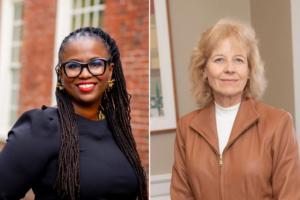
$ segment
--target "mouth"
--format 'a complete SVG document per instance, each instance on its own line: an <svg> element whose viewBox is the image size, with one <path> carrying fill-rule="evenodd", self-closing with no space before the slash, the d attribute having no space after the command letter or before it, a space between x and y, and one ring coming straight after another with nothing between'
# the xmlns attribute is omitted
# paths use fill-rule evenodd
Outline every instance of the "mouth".
<svg viewBox="0 0 300 200"><path fill-rule="evenodd" d="M237 82L239 80L237 79L220 79L221 81L226 82Z"/></svg>
<svg viewBox="0 0 300 200"><path fill-rule="evenodd" d="M84 92L88 92L93 90L95 88L96 84L97 83L80 83L76 85L80 91Z"/></svg>

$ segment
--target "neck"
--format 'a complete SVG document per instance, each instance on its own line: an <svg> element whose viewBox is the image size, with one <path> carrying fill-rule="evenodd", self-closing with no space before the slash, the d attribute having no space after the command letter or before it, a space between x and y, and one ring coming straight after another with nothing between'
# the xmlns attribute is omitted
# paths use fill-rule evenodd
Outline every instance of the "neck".
<svg viewBox="0 0 300 200"><path fill-rule="evenodd" d="M73 102L72 102L74 109L75 113L83 117L94 121L98 121L99 120L98 115L98 109L100 102L98 103L93 104L88 106L84 105L80 105Z"/></svg>
<svg viewBox="0 0 300 200"><path fill-rule="evenodd" d="M240 103L242 99L242 95L241 94L234 96L226 96L215 94L214 95L214 99L217 104L222 107L225 108L231 107L236 105Z"/></svg>

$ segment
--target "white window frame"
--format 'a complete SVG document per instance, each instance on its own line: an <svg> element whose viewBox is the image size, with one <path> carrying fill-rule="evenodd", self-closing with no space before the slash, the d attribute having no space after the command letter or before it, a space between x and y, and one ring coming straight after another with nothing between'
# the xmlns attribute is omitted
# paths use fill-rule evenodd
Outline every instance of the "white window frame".
<svg viewBox="0 0 300 200"><path fill-rule="evenodd" d="M2 0L1 11L1 23L0 46L0 92L1 96L0 101L0 141L6 142L8 132L11 128L10 121L11 99L11 92L12 88L11 83L11 57L12 52L11 48L13 45L13 31L14 9L14 4L18 2L24 2L21 0Z"/></svg>
<svg viewBox="0 0 300 200"><path fill-rule="evenodd" d="M295 127L297 135L298 141L298 142L300 148L300 81L299 77L300 75L300 59L299 55L300 49L300 36L299 38L300 32L300 11L299 13L300 7L300 1L298 0L291 0L291 14L292 34L292 38L293 58L293 64L294 84L294 92L295 100L294 98L295 106ZM299 147L299 153L300 149Z"/></svg>
<svg viewBox="0 0 300 200"><path fill-rule="evenodd" d="M150 127L150 131L154 133L163 130L172 131L176 129L176 125L177 119L175 97L174 86L175 82L173 79L173 69L172 65L170 44L169 29L168 25L170 22L168 21L167 4L167 0L154 0L155 14L156 24L159 59L160 73L162 78L161 81L163 104L164 116L157 116L151 117L150 122L151 120Z"/></svg>
<svg viewBox="0 0 300 200"><path fill-rule="evenodd" d="M85 19L84 24L84 26L88 26L88 21L86 20L88 16L88 13L94 11L99 10L103 10L105 9L105 5L98 5L97 4L101 0L95 0L95 5L97 6L73 9L73 0L58 0L57 3L56 27L55 36L54 58L52 86L52 93L51 104L52 106L57 104L55 94L57 80L57 76L55 71L54 69L58 63L58 53L60 45L64 38L69 35L72 30L72 18L74 14L77 14L76 18L80 17L82 12L86 13L84 19ZM93 24L93 26L98 24L98 19L99 18L95 19L99 15L94 15ZM78 24L77 23L76 28L78 28ZM89 0L85 1L89 2Z"/></svg>
<svg viewBox="0 0 300 200"><path fill-rule="evenodd" d="M92 0L84 0L86 1L86 5L89 5L89 6L82 8L81 7L83 2L81 1L83 0L77 0L77 5L74 6L77 8L73 9L72 10L72 16L73 18L73 15L76 15L75 29L76 29L80 28L81 14L84 14L84 27L89 26L89 20L88 22L90 12L94 12L97 13L93 15L93 27L97 27L98 26L98 22L99 12L97 11L102 11L105 9L105 5L104 4L100 5L99 6L100 0L95 0L94 2L96 6L90 6L90 2ZM72 21L73 19L71 17L71 19Z"/></svg>

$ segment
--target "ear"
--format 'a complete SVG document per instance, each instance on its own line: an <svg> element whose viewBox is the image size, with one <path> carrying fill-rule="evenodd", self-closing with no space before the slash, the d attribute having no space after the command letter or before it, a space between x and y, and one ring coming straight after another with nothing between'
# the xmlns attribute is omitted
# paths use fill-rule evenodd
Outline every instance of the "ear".
<svg viewBox="0 0 300 200"><path fill-rule="evenodd" d="M110 80L112 77L114 67L114 63L111 63L109 67L109 72Z"/></svg>
<svg viewBox="0 0 300 200"><path fill-rule="evenodd" d="M63 78L62 73L62 68L61 67L57 69L58 75L61 81L63 79L62 76Z"/></svg>

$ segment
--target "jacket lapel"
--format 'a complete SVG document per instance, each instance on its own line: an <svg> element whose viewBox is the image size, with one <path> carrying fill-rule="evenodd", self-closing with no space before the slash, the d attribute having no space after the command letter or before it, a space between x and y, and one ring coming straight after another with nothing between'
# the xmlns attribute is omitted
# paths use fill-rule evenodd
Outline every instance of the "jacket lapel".
<svg viewBox="0 0 300 200"><path fill-rule="evenodd" d="M254 100L250 99L248 100L246 100L242 101L240 106L236 117L233 125L229 140L225 148L233 143L239 136L241 134L250 127L253 123L257 121L259 117L259 115L254 106Z"/></svg>
<svg viewBox="0 0 300 200"><path fill-rule="evenodd" d="M198 132L209 144L212 148L220 154L219 149L219 142L216 123L215 110L215 105L213 101L212 101L205 106L205 107L201 109L197 116L194 118L190 124L191 128ZM240 106L231 132L229 140L225 148L235 142L239 135L249 128L259 117L259 115L256 110L252 99L247 100L243 100Z"/></svg>
<svg viewBox="0 0 300 200"><path fill-rule="evenodd" d="M191 128L192 128L200 134L210 145L216 151L220 154L219 151L219 145L217 131L216 124L215 109L215 105L213 101L209 102L204 108L202 108L198 114L192 121L190 124Z"/></svg>

